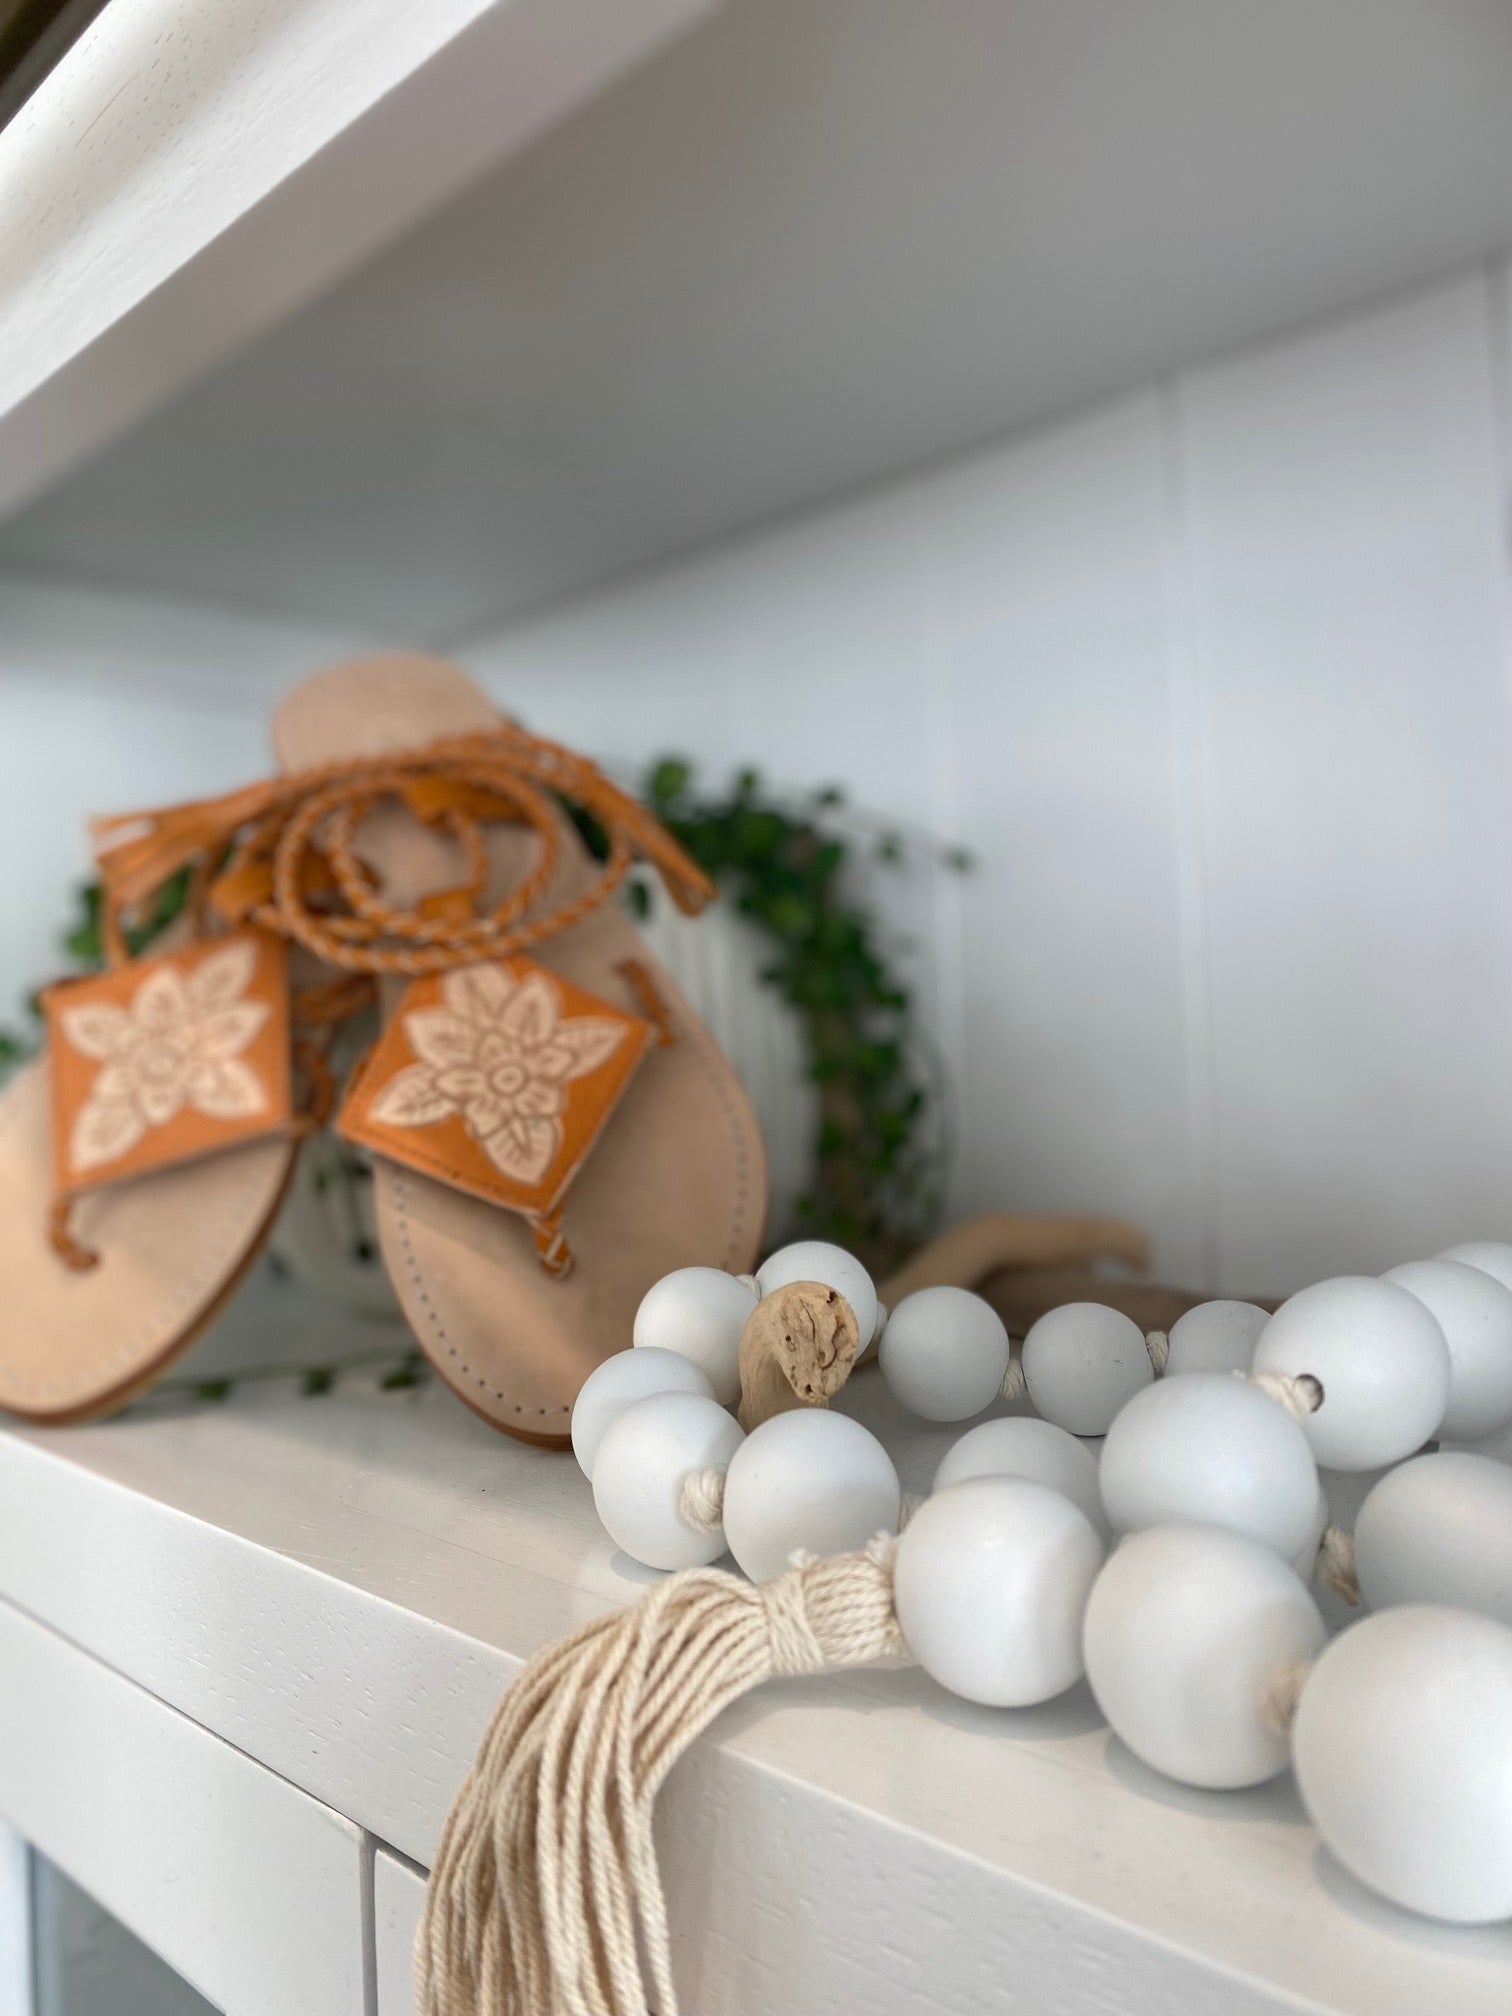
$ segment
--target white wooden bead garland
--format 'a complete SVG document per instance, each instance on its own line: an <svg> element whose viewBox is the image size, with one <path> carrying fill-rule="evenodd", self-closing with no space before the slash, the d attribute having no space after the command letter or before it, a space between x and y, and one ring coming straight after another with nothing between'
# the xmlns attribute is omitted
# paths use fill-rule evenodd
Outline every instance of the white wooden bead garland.
<svg viewBox="0 0 1512 2016"><path fill-rule="evenodd" d="M635 1605L540 1653L507 1693L442 1839L417 1952L423 2016L551 2016L573 2007L626 2016L677 2009L650 1821L657 1787L677 1757L727 1702L773 1675L821 1672L905 1650L943 1686L966 1699L1010 1709L1049 1699L1085 1675L1113 1730L1149 1767L1195 1787L1252 1786L1290 1766L1322 1841L1358 1879L1403 1907L1460 1924L1512 1918L1512 1471L1484 1455L1416 1453L1447 1422L1472 1428L1497 1418L1512 1383L1512 1246L1480 1245L1371 1279L1320 1282L1267 1318L1251 1304L1204 1305L1158 1340L1101 1304L1068 1304L1032 1327L1019 1369L988 1307L962 1290L919 1290L888 1317L860 1265L838 1249L804 1241L745 1281L685 1269L647 1296L633 1347L592 1375L574 1415L574 1447L608 1532L629 1555L674 1572ZM725 1408L740 1331L764 1295L806 1281L842 1297L860 1335L879 1338L882 1374L896 1398L929 1420L960 1420L1004 1392L1041 1410L987 1420L960 1437L899 1540L899 1478L879 1440L850 1417L810 1407L774 1415L745 1436ZM1360 1470L1393 1464L1363 1499L1354 1538L1326 1526L1318 1463ZM1353 1567L1374 1613L1333 1640L1305 1583L1316 1565L1346 1586ZM729 1546L750 1581L709 1565ZM1076 1434L1106 1436L1099 1458Z"/></svg>

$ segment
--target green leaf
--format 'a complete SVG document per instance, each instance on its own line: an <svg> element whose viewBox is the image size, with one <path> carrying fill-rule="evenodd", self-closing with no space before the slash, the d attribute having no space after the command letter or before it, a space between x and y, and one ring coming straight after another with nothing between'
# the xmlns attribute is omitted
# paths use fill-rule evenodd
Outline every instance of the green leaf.
<svg viewBox="0 0 1512 2016"><path fill-rule="evenodd" d="M666 756L653 767L649 783L649 795L656 803L667 804L680 799L689 787L692 777L692 766L684 759Z"/></svg>
<svg viewBox="0 0 1512 2016"><path fill-rule="evenodd" d="M425 1373L425 1362L421 1353L413 1352L406 1355L398 1366L380 1381L381 1390L392 1391L415 1387L421 1384Z"/></svg>

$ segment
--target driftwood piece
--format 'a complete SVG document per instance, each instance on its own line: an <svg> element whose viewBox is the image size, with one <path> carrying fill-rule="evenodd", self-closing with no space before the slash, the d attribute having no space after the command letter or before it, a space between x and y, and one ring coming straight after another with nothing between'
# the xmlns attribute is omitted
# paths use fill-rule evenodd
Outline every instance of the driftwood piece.
<svg viewBox="0 0 1512 2016"><path fill-rule="evenodd" d="M990 1276L1006 1268L1072 1266L1103 1258L1118 1259L1142 1272L1149 1266L1149 1241L1141 1229L1126 1221L1111 1218L985 1213L969 1219L936 1236L878 1288L888 1307L924 1286L951 1285L974 1289Z"/></svg>
<svg viewBox="0 0 1512 2016"><path fill-rule="evenodd" d="M1116 1259L1142 1272L1149 1266L1149 1242L1144 1232L1132 1223L1114 1218L986 1212L966 1220L933 1238L879 1287L880 1298L890 1309L906 1296L928 1286L951 1285L982 1292L987 1284L1021 1269L1084 1268L1097 1259Z"/></svg>
<svg viewBox="0 0 1512 2016"><path fill-rule="evenodd" d="M1041 1314L1070 1302L1097 1302L1127 1314L1143 1332L1168 1331L1179 1317L1208 1297L1155 1283L1105 1280L1082 1268L1051 1268L999 1269L977 1285L977 1291L996 1310L1013 1338L1022 1338Z"/></svg>
<svg viewBox="0 0 1512 2016"><path fill-rule="evenodd" d="M798 1282L776 1289L762 1298L745 1325L738 1352L742 1394L737 1419L747 1433L777 1413L803 1407L826 1407L856 1364L860 1346L859 1328L849 1302L834 1289L816 1282Z"/></svg>

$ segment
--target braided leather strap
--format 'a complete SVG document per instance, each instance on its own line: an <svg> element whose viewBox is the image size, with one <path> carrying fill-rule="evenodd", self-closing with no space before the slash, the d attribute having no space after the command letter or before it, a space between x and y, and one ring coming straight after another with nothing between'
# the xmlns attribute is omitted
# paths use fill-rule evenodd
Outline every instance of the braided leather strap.
<svg viewBox="0 0 1512 2016"><path fill-rule="evenodd" d="M125 957L122 918L183 867L193 866L208 906L229 922L250 924L297 943L342 972L418 976L515 953L572 928L610 899L637 857L654 864L681 911L695 915L714 895L712 883L659 822L587 759L507 723L497 728L379 757L332 763L243 788L221 798L96 821L92 834L105 892L103 911L108 949L115 964ZM407 910L384 901L355 850L355 832L366 815L385 800L403 803L423 824L452 832L466 861L466 881ZM562 799L590 814L607 836L608 858L587 888L555 909L533 914L559 865ZM519 886L492 910L478 912L487 869L480 827L498 820L528 823L540 838L539 858Z"/></svg>

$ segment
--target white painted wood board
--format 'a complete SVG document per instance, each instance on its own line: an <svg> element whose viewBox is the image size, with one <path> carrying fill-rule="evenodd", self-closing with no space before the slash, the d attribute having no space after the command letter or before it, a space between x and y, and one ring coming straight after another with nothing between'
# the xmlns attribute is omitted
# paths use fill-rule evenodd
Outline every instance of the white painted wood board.
<svg viewBox="0 0 1512 2016"><path fill-rule="evenodd" d="M1221 1278L1264 1291L1343 1271L1375 1271L1467 1236L1506 1236L1512 1204L1512 693L1509 676L1506 461L1493 382L1485 284L1470 280L1348 329L1236 363L1186 385L1179 400L1194 653L1199 686L1206 937L1217 1126L1216 1200Z"/></svg>
<svg viewBox="0 0 1512 2016"><path fill-rule="evenodd" d="M371 0L112 0L0 135L0 509L15 506L261 331L274 325L493 165L533 140L702 10L704 0Z"/></svg>
<svg viewBox="0 0 1512 2016"><path fill-rule="evenodd" d="M967 1126L958 1198L972 1208L1124 1213L1153 1231L1164 1277L1200 1285L1209 1274L1190 1060L1202 1034L1190 1021L1188 966L1197 953L1183 905L1181 786L1166 607L1167 498L1160 408L1143 397L1017 449L957 468L918 498L935 566L934 646L951 711L952 825L976 863L960 892L965 942L962 1046L956 1066Z"/></svg>
<svg viewBox="0 0 1512 2016"><path fill-rule="evenodd" d="M415 2000L413 1957L414 1941L424 1903L425 1873L387 1849L376 1850L373 1865L376 2016L413 2016Z"/></svg>
<svg viewBox="0 0 1512 2016"><path fill-rule="evenodd" d="M687 2003L747 2016L845 2016L863 2005L885 2016L1056 2008L1077 2016L1316 2010L1346 2016L1417 2016L1430 2004L1482 2016L1505 2007L1512 1929L1450 1934L1371 1901L1327 1862L1286 1783L1234 1798L1187 1792L1154 1779L1112 1743L1084 1693L1030 1714L995 1714L949 1700L915 1672L876 1672L771 1688L729 1714L672 1781L660 1827ZM570 1461L497 1439L441 1392L381 1396L353 1384L318 1404L267 1393L226 1408L0 1438L0 1590L422 1866L501 1688L530 1649L644 1586L597 1529L586 1487ZM906 1482L926 1483L949 1433L904 1424L866 1374L847 1398L900 1453ZM825 1898L824 1912L794 1912L802 1895Z"/></svg>
<svg viewBox="0 0 1512 2016"><path fill-rule="evenodd" d="M228 2016L364 2016L362 1836L353 1825L11 1605L0 1601L0 1814Z"/></svg>

